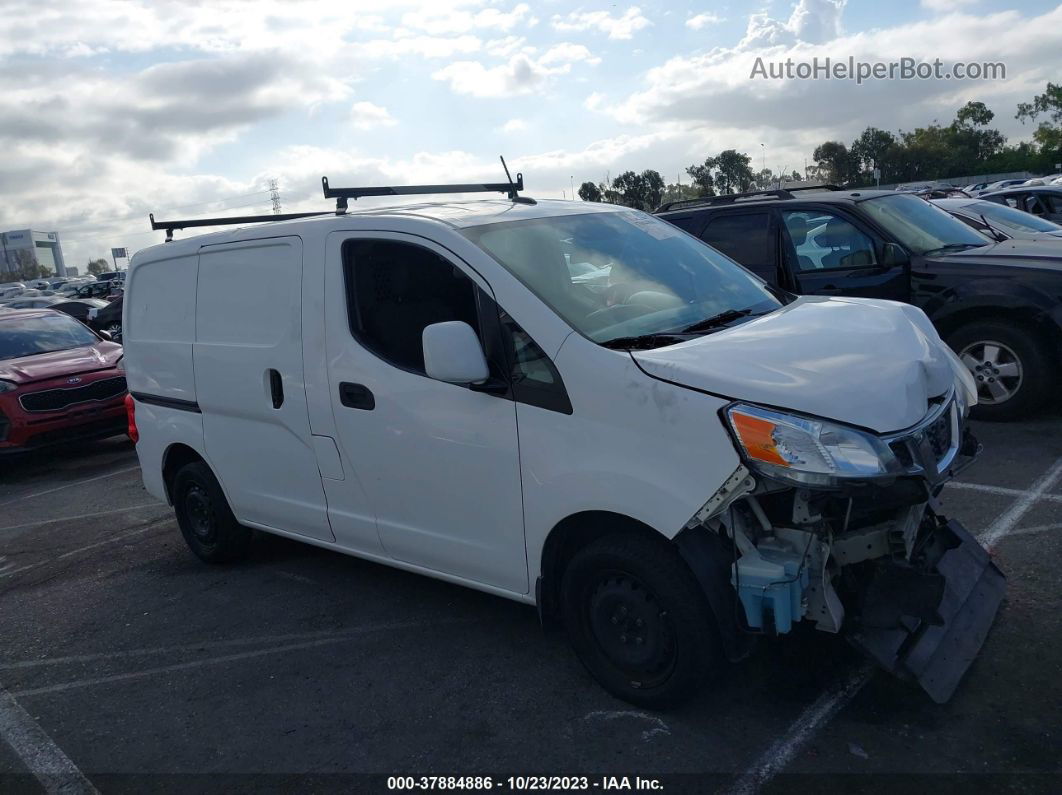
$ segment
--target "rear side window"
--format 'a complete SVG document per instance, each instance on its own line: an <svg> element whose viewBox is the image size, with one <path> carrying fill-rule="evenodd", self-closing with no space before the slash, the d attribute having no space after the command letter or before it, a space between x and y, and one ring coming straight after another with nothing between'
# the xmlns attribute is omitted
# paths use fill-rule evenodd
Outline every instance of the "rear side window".
<svg viewBox="0 0 1062 795"><path fill-rule="evenodd" d="M420 374L424 373L422 338L424 328L431 324L448 321L467 322L481 338L476 298L479 289L472 280L446 259L425 248L401 242L370 240L351 240L344 244L344 268L351 333L368 349L391 364Z"/></svg>
<svg viewBox="0 0 1062 795"><path fill-rule="evenodd" d="M691 234L696 235L702 223L703 219L699 214L689 213L689 214L669 216L665 217L661 216L662 220L664 220Z"/></svg>
<svg viewBox="0 0 1062 795"><path fill-rule="evenodd" d="M773 263L771 243L769 217L767 213L748 213L733 215L720 215L710 219L701 237L707 243L739 263L756 270Z"/></svg>

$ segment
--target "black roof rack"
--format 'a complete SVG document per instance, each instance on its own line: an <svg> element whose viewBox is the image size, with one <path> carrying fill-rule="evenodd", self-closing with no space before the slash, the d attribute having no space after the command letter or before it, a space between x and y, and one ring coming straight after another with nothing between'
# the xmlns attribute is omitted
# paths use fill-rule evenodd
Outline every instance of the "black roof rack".
<svg viewBox="0 0 1062 795"><path fill-rule="evenodd" d="M780 199L794 199L793 193L801 191L841 191L846 189L832 184L816 184L766 190L751 191L740 193L701 197L674 201L662 205L653 212L658 213L689 207L730 204L745 200L751 200L771 198Z"/></svg>
<svg viewBox="0 0 1062 795"><path fill-rule="evenodd" d="M787 190L781 189L754 191L732 194L723 194L715 196L708 196L670 202L659 207L655 212L664 212L674 209L681 209L685 207L700 206L709 206L734 203L741 200L767 198L791 199L795 197Z"/></svg>
<svg viewBox="0 0 1062 795"><path fill-rule="evenodd" d="M149 214L152 230L164 229L166 233L166 242L171 242L173 238L173 230L200 227L282 221L332 214L332 211L317 211L296 213L196 219L165 221L156 221L153 214Z"/></svg>
<svg viewBox="0 0 1062 795"><path fill-rule="evenodd" d="M513 203L536 204L535 199L520 196L518 192L524 189L522 173L518 173L514 182L503 157L499 157L508 181L504 183L481 183L334 188L330 187L327 176L322 177L324 198L336 198L336 209L332 211L321 211L296 213L164 221L156 221L153 214L149 214L152 230L165 229L167 242L172 242L174 229L283 221L333 214L340 215L348 210L348 199L357 199L361 197L399 195L419 195L453 193L497 192L506 194Z"/></svg>
<svg viewBox="0 0 1062 795"><path fill-rule="evenodd" d="M535 200L525 197L520 197L518 192L524 189L522 173L518 173L514 183L502 156L501 160L508 181L504 183L476 183L363 187L335 188L330 186L327 177L322 177L322 183L325 199L336 198L336 214L345 212L348 206L347 201L364 197L377 196L490 192L505 193L513 202L535 204Z"/></svg>

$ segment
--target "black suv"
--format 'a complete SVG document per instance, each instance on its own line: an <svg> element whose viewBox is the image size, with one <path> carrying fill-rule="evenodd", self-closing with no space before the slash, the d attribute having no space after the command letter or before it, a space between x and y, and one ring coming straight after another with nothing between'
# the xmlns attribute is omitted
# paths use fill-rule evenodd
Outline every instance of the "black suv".
<svg viewBox="0 0 1062 795"><path fill-rule="evenodd" d="M1062 357L1062 242L991 241L942 210L913 195L881 190L852 191L818 187L717 196L671 203L658 208L656 214L716 248L771 283L797 294L859 296L903 301L921 307L974 375L981 397L975 413L983 419L1018 419L1043 403L1053 393Z"/></svg>

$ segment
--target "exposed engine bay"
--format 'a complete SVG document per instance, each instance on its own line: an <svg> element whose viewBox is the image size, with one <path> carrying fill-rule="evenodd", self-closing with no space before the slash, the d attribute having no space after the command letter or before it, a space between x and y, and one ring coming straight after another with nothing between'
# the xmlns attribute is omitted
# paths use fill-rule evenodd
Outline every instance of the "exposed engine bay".
<svg viewBox="0 0 1062 795"><path fill-rule="evenodd" d="M946 467L919 467L917 450L908 450L908 474L879 480L847 483L840 487L796 486L740 467L690 522L715 534L730 552L729 581L732 588L734 621L738 634L785 634L802 620L825 632L843 634L890 673L917 681L936 702L947 702L983 643L1005 592L1005 578L978 541L959 523L942 516L936 498L945 482L970 463L980 448L968 432L948 446ZM925 440L919 437L892 444L901 457L905 447Z"/></svg>

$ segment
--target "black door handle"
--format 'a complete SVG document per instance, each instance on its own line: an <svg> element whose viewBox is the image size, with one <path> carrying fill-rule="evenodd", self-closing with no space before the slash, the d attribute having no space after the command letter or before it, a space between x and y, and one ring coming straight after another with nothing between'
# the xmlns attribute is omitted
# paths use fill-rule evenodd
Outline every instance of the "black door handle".
<svg viewBox="0 0 1062 795"><path fill-rule="evenodd" d="M284 401L284 396L282 378L280 373L274 369L268 369L269 376L272 404L273 409L279 409L282 405Z"/></svg>
<svg viewBox="0 0 1062 795"><path fill-rule="evenodd" d="M373 392L363 385L347 382L341 382L339 385L339 394L342 405L351 408L366 410L372 410L376 407Z"/></svg>

